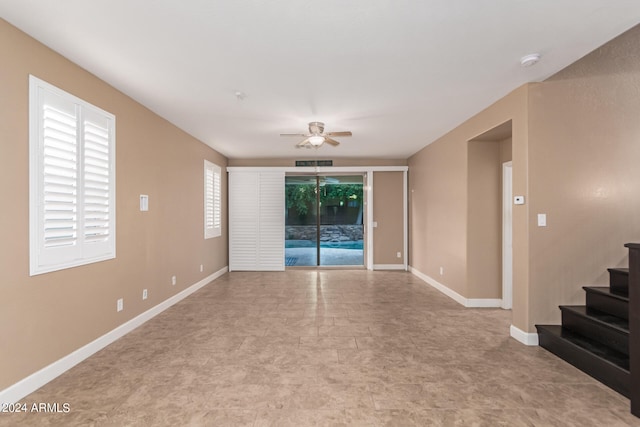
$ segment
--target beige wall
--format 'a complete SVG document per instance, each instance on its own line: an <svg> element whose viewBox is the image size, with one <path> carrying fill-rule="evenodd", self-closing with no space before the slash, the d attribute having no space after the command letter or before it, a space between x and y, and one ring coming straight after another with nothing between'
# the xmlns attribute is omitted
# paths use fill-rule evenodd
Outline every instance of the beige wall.
<svg viewBox="0 0 640 427"><path fill-rule="evenodd" d="M527 195L528 97L529 86L525 84L414 155L409 160L410 243L409 264L418 271L434 279L466 298L496 298L499 287L495 264L488 272L483 269L479 252L484 250L482 243L487 216L480 218L470 218L470 213L481 201L481 191L476 191L474 177L469 175L469 171L475 175L487 167L485 153L474 151L484 143L476 141L469 142L493 129L511 121L514 194ZM524 328L528 321L528 250L527 239L528 217L527 206L514 207L513 241L514 249L514 302L513 323ZM508 150L497 148L490 151L491 174L481 186L499 187L499 182L495 182L496 171L502 155L509 157ZM495 259L499 252L494 220L492 224L493 247L491 257ZM491 200L491 209L496 212L497 200ZM469 279L471 275L481 272L484 277ZM444 272L440 276L440 266Z"/></svg>
<svg viewBox="0 0 640 427"><path fill-rule="evenodd" d="M502 294L501 248L502 244L501 169L501 144L497 141L470 141L468 145L468 204L467 227L468 233L467 240L467 298L501 298Z"/></svg>
<svg viewBox="0 0 640 427"><path fill-rule="evenodd" d="M438 280L459 293L464 293L466 280L466 146L453 140L449 143L441 139L427 146L409 159L409 215L410 219L409 264L414 268ZM443 267L444 275L439 275L439 267Z"/></svg>
<svg viewBox="0 0 640 427"><path fill-rule="evenodd" d="M0 295L0 367L0 390L5 388L86 344L227 265L227 225L224 217L222 237L203 240L203 158L225 167L227 162L225 158L129 98L6 23L0 19L0 94L0 197L3 201L0 222ZM31 277L29 276L28 129L28 74L34 75L116 115L117 259ZM139 194L149 194L150 212L139 212ZM223 173L223 212L226 212L226 177ZM124 311L116 313L117 298L124 298ZM140 299L143 287L148 289L149 297L145 302ZM171 286L171 275L177 275L178 285ZM199 271L200 264L204 264L204 273Z"/></svg>
<svg viewBox="0 0 640 427"><path fill-rule="evenodd" d="M512 137L504 138L473 140L468 143L468 210L467 225L468 235L467 258L468 262L467 275L468 298L481 298L502 299L502 276L503 194L502 166L504 162L512 161ZM504 132L512 133L510 121L508 126L500 125Z"/></svg>
<svg viewBox="0 0 640 427"><path fill-rule="evenodd" d="M483 185L467 174L479 168L477 146L466 145L468 141L507 120L512 120L511 151L508 138L500 143L500 161L513 160L513 194L525 196L526 205L514 206L513 219L514 284L513 325L527 332L535 332L535 323L560 323L559 304L584 304L583 285L607 283L606 267L627 265L624 242L640 241L640 169L637 165L640 154L640 120L640 27L636 27L542 83L525 85L476 115L409 159L410 229L410 265L468 298L492 298L496 293L473 277L473 271L480 271L477 262L482 221L472 216L477 203L476 187ZM548 227L537 227L537 213L546 213ZM444 266L444 275L439 275L439 266ZM484 179L492 180L490 172Z"/></svg>
<svg viewBox="0 0 640 427"><path fill-rule="evenodd" d="M373 261L374 265L391 264L404 264L404 223L403 219L404 213L404 172L374 172L373 187L373 221L377 221L377 227L373 229L374 257ZM397 252L401 252L402 258L397 258Z"/></svg>
<svg viewBox="0 0 640 427"><path fill-rule="evenodd" d="M499 141L500 147L500 163L503 163L508 162L512 160L512 139L513 138L509 137L507 138Z"/></svg>
<svg viewBox="0 0 640 427"><path fill-rule="evenodd" d="M537 213L546 213L548 226L540 228L532 224L530 236L531 306L532 317L529 327L536 323L560 323L559 304L584 304L583 285L608 284L607 267L627 266L627 252L622 244L640 240L640 27L635 27L534 88L530 96L530 208L533 222Z"/></svg>

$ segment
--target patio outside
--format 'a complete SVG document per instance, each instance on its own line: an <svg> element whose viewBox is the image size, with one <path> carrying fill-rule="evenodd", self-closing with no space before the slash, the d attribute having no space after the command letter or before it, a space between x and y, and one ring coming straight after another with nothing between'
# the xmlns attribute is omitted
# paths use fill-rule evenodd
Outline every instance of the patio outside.
<svg viewBox="0 0 640 427"><path fill-rule="evenodd" d="M331 225L320 227L320 265L343 265L358 266L364 264L363 238L362 233L363 229L362 225ZM317 262L317 228L313 226L286 226L285 259L287 266L315 266Z"/></svg>
<svg viewBox="0 0 640 427"><path fill-rule="evenodd" d="M363 226L362 222L363 208L362 200L363 194L362 175L340 177L292 176L286 178L286 198L285 261L286 266L364 266Z"/></svg>

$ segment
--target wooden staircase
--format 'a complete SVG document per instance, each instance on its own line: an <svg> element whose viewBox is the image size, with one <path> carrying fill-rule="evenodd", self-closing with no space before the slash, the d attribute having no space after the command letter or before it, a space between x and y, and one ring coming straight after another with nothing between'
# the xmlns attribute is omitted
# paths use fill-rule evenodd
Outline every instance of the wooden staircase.
<svg viewBox="0 0 640 427"><path fill-rule="evenodd" d="M536 325L540 345L623 395L631 399L631 413L640 417L640 342L640 270L640 244L626 244L630 251L629 262L630 268L609 268L609 287L583 287L586 293L586 306L560 306L562 317L562 325Z"/></svg>
<svg viewBox="0 0 640 427"><path fill-rule="evenodd" d="M538 332L540 345L588 374L622 394L629 397L630 376L629 363L628 287L628 269L609 269L610 277L610 287L584 287L586 294L586 306L559 306L562 313L562 325L536 325ZM613 289L612 279L615 274L621 286Z"/></svg>

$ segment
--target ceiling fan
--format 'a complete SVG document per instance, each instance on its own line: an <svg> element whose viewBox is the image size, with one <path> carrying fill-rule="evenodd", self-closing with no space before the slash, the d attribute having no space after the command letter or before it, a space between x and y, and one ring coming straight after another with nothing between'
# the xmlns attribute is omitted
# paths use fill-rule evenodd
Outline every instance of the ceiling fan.
<svg viewBox="0 0 640 427"><path fill-rule="evenodd" d="M330 132L324 133L324 123L320 122L309 122L309 134L281 134L281 136L290 136L305 137L305 139L297 144L296 143L296 148L318 148L324 144L325 142L333 146L338 146L340 143L331 137L352 136L352 132L348 131L336 132Z"/></svg>

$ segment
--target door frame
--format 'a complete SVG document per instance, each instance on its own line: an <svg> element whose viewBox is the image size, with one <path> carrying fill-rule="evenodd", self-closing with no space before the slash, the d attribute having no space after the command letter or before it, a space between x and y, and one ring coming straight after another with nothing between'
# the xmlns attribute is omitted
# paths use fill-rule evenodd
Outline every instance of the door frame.
<svg viewBox="0 0 640 427"><path fill-rule="evenodd" d="M512 161L502 163L502 191L503 195L502 200L502 302L501 307L504 309L511 309L513 301L513 249L512 245L513 239L513 205L512 200L513 188L512 175L513 177Z"/></svg>
<svg viewBox="0 0 640 427"><path fill-rule="evenodd" d="M366 173L367 177L371 177L371 181L367 182L367 191L371 191L370 196L372 196L372 177L374 172L404 172L404 219L403 217L405 231L404 242L405 249L404 266L405 271L409 269L408 262L409 258L408 247L408 209L407 178L409 166L333 166L327 167L323 166L309 167L277 166L227 166L226 170L229 172L240 171L251 171L255 172L266 171L281 171L287 174L310 174L327 173L331 174L338 173L355 173L359 172ZM367 233L368 241L372 239L373 205L372 197L368 200L367 211L368 215L365 226L365 233ZM367 254L367 261L365 267L368 270L373 270L373 246L371 246L371 252ZM281 240L284 246L284 233Z"/></svg>
<svg viewBox="0 0 640 427"><path fill-rule="evenodd" d="M373 270L374 238L374 234L372 229L373 225L373 172L364 172L364 184L363 193L365 221L363 221L364 225L364 230L365 242L364 265L367 270Z"/></svg>
<svg viewBox="0 0 640 427"><path fill-rule="evenodd" d="M303 177L309 180L309 184L313 184L315 188L315 202L314 206L316 221L315 220L316 236L315 241L316 245L315 260L315 265L308 265L294 266L301 268L367 268L367 250L368 246L367 223L367 219L369 215L367 207L367 199L368 195L367 184L367 173L362 171L356 172L331 172L299 173L296 171L295 173L285 172L285 185L288 177ZM359 177L362 188L362 219L363 239L362 260L362 264L322 264L321 232L322 222L322 187L321 182L323 178L340 177L349 177L347 176Z"/></svg>

